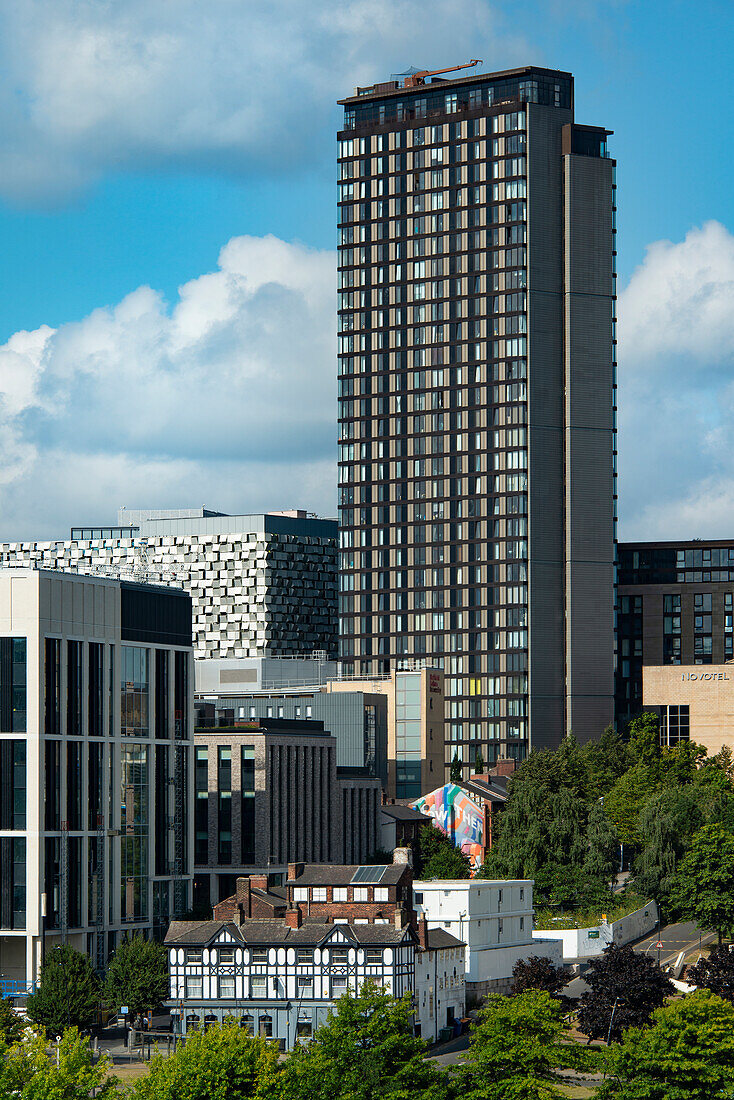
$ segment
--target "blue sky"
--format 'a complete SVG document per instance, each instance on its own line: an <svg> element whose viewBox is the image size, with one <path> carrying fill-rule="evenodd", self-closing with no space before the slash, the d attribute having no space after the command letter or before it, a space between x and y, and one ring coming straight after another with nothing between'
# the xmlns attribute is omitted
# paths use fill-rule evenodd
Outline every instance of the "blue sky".
<svg viewBox="0 0 734 1100"><path fill-rule="evenodd" d="M83 0L14 0L0 11L0 428L0 538L61 535L70 523L108 520L117 506L207 503L225 509L301 506L333 512L333 317L326 260L334 245L334 133L340 117L335 98L409 65L436 67L483 55L486 71L531 62L575 73L577 121L614 129L610 147L618 162L618 269L620 277L620 508L622 537L734 536L734 396L731 392L734 204L731 95L726 79L734 49L734 12L727 2L561 2L469 0L461 6L419 0L275 0L265 7L245 0L168 0L92 5ZM280 398L295 376L310 383L297 408ZM201 423L225 414L237 444ZM221 249L242 237L265 238L269 245L232 246L222 262ZM272 417L267 439L252 415Z"/></svg>

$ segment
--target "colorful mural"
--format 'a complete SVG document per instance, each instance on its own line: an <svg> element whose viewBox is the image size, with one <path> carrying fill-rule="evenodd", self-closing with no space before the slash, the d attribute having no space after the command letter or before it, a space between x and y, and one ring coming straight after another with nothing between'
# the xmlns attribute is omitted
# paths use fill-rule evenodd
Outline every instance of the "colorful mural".
<svg viewBox="0 0 734 1100"><path fill-rule="evenodd" d="M449 783L420 798L411 804L414 808L431 817L435 825L446 835L450 837L455 845L470 858L474 870L478 869L483 862L484 852L483 842L484 820L483 810L475 804L458 785Z"/></svg>

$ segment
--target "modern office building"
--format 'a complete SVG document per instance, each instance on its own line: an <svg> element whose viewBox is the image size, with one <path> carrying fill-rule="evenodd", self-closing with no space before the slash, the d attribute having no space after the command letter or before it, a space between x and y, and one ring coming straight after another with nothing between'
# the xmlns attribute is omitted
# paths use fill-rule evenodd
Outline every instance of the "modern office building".
<svg viewBox="0 0 734 1100"><path fill-rule="evenodd" d="M137 584L50 570L0 568L0 978L23 989L36 979L43 950L64 942L89 953L99 971L125 932L163 935L173 914L183 914L190 906L193 865L193 827L189 807L192 758L193 692L190 597L178 588Z"/></svg>
<svg viewBox="0 0 734 1100"><path fill-rule="evenodd" d="M645 710L654 710L660 715L660 744L671 749L683 741L691 741L706 748L710 756L716 755L724 746L734 751L734 664L643 666L643 706Z"/></svg>
<svg viewBox="0 0 734 1100"><path fill-rule="evenodd" d="M193 606L194 652L195 658L243 658L272 655L294 656L322 651L335 656L337 647L336 522L312 517L304 511L229 516L200 509L184 511L122 511L116 527L73 527L69 541L0 543L0 564L15 563L99 573L111 573L146 580L174 581L191 594Z"/></svg>
<svg viewBox="0 0 734 1100"><path fill-rule="evenodd" d="M572 74L531 67L478 76L430 79L430 73L363 88L344 101L344 123L339 138L340 645L344 673L368 677L423 658L444 669L448 762L456 749L467 768L479 752L486 763L558 743L567 730L583 740L598 736L613 717L614 677L615 400L615 166L607 152L607 129L575 124Z"/></svg>
<svg viewBox="0 0 734 1100"><path fill-rule="evenodd" d="M271 718L236 719L223 726L213 704L198 702L195 735L195 863L194 904L201 910L233 894L237 877L264 870L272 881L285 878L288 863L299 860L317 863L347 863L369 859L379 846L378 816L382 790L381 782L364 768L343 768L337 766L337 742L319 720Z"/></svg>
<svg viewBox="0 0 734 1100"><path fill-rule="evenodd" d="M404 669L368 679L337 676L336 666L330 662L270 658L250 661L197 661L197 698L212 704L217 721L228 722L259 718L306 719L321 720L337 741L337 765L366 768L381 779L389 798L414 798L442 781L445 769L443 673L438 667Z"/></svg>
<svg viewBox="0 0 734 1100"><path fill-rule="evenodd" d="M616 708L618 723L624 723L640 711L643 705L643 666L682 665L720 665L734 658L734 540L693 541L683 542L624 543L619 546L617 641L618 657Z"/></svg>

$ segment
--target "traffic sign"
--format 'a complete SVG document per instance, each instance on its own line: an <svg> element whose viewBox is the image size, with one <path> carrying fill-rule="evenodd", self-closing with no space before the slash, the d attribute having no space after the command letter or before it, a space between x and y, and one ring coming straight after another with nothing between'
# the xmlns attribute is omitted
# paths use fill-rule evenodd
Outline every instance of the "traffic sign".
<svg viewBox="0 0 734 1100"><path fill-rule="evenodd" d="M663 949L664 945L662 941L658 941L655 945L656 949Z"/></svg>
<svg viewBox="0 0 734 1100"><path fill-rule="evenodd" d="M128 1006L122 1006L120 1009L120 1015L126 1015L130 1012Z"/></svg>

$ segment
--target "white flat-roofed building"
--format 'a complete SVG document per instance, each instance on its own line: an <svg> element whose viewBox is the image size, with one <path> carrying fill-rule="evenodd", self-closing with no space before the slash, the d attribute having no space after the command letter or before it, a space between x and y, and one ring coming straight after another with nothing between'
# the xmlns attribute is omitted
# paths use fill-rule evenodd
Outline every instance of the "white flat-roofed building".
<svg viewBox="0 0 734 1100"><path fill-rule="evenodd" d="M512 969L517 961L535 955L547 956L558 966L563 961L560 941L533 942L533 880L421 880L413 882L414 907L419 919L424 916L430 929L443 929L465 943L467 995L481 996L489 992L507 992L512 980Z"/></svg>

